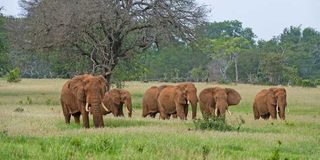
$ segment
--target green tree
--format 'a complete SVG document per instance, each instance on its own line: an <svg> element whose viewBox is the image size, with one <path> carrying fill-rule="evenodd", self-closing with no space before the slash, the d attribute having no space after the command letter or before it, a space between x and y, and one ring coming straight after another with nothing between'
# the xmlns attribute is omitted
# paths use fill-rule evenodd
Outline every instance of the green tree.
<svg viewBox="0 0 320 160"><path fill-rule="evenodd" d="M6 40L7 40L6 36L6 32L5 27L6 17L1 13L2 7L0 7L0 76L2 76L6 74L9 71L10 67L10 62L8 54L8 44Z"/></svg>
<svg viewBox="0 0 320 160"><path fill-rule="evenodd" d="M232 61L234 63L235 71L235 83L238 83L239 79L238 64L238 58L242 52L243 53L246 50L250 48L250 41L247 40L247 39L240 37L237 37L233 38L221 38L217 40L212 40L213 52L213 58L218 57L229 57L229 62L225 65L229 66L226 68L228 68Z"/></svg>

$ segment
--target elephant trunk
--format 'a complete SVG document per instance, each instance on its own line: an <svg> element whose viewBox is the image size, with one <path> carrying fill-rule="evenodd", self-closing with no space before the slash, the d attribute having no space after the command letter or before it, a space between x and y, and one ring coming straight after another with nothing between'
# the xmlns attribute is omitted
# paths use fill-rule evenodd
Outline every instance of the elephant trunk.
<svg viewBox="0 0 320 160"><path fill-rule="evenodd" d="M101 108L103 108L102 106L102 102L97 99L98 100L94 100L91 104L90 102L91 108L91 112L93 116L93 119L94 125L96 128L100 127L104 127L104 125L102 113Z"/></svg>
<svg viewBox="0 0 320 160"><path fill-rule="evenodd" d="M188 96L188 100L191 104L192 108L192 119L195 119L196 118L197 106L198 99L195 93L194 95L190 96Z"/></svg>
<svg viewBox="0 0 320 160"><path fill-rule="evenodd" d="M285 120L285 109L287 105L287 103L285 99L286 98L283 98L279 100L278 99L277 108L280 119Z"/></svg>
<svg viewBox="0 0 320 160"><path fill-rule="evenodd" d="M280 118L280 119L285 120L285 107L281 106L277 106L277 107L279 111L278 110L278 114Z"/></svg>
<svg viewBox="0 0 320 160"><path fill-rule="evenodd" d="M129 98L126 98L125 104L127 108L128 113L128 117L132 117L132 104L131 97L127 97Z"/></svg>

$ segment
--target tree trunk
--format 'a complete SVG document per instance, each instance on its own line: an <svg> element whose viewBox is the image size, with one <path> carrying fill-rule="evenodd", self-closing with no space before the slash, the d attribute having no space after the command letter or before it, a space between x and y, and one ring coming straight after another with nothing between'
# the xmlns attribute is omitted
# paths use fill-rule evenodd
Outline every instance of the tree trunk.
<svg viewBox="0 0 320 160"><path fill-rule="evenodd" d="M234 60L235 64L235 79L236 77L235 84L239 83L238 82L238 69L237 58L239 57L236 56Z"/></svg>

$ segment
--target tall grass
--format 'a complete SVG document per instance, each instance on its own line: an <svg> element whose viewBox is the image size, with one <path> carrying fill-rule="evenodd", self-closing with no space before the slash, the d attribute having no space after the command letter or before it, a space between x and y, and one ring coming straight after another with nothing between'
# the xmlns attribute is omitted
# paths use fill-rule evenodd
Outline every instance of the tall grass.
<svg viewBox="0 0 320 160"><path fill-rule="evenodd" d="M226 115L226 122L238 129L221 132L214 130L197 130L189 114L187 121L181 121L177 119L163 120L147 118L141 118L141 101L144 91L152 85L160 85L164 83L152 83L128 82L126 87L132 94L135 111L132 118L116 118L111 115L104 116L105 128L97 129L84 129L72 120L70 125L65 125L59 101L60 89L66 80L60 79L51 80L47 79L39 80L23 79L20 83L12 84L0 79L0 159L286 159L318 159L320 147L320 122L320 103L319 99L320 88L287 87L288 101L288 106L290 110L287 114L286 121L274 120L253 120L252 107L252 102L255 95L260 90L269 87L264 86L240 84L236 86L230 85L218 85L236 89L242 95L241 104L228 108L233 112L233 116ZM217 85L216 84L196 83L198 93L204 88ZM240 116L246 122L237 128ZM198 109L197 117L202 118L201 113ZM90 122L92 127L92 118Z"/></svg>

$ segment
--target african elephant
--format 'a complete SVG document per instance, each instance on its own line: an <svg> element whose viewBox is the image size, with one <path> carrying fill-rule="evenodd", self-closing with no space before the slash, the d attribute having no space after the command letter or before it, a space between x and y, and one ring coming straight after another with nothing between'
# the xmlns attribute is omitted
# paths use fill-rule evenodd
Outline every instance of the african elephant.
<svg viewBox="0 0 320 160"><path fill-rule="evenodd" d="M125 104L127 108L128 113L128 117L131 117L132 115L132 106L131 95L127 90L121 89L116 89L118 88L114 89L113 89L105 93L105 95L103 101L104 105L106 106L109 111L110 112L108 112L104 110L103 113L105 115L111 113L116 117L124 116L123 109L123 104Z"/></svg>
<svg viewBox="0 0 320 160"><path fill-rule="evenodd" d="M192 83L183 83L176 85L179 86L183 88L187 91L187 100L191 103L192 109L192 119L195 119L196 118L197 106L198 99L197 96L197 90L194 84ZM188 111L188 107L185 111L185 115L187 118Z"/></svg>
<svg viewBox="0 0 320 160"><path fill-rule="evenodd" d="M200 103L200 107L203 117L206 118L212 116L214 113L214 116L224 116L226 111L231 115L230 111L228 109L229 106L239 104L241 97L239 93L233 89L229 88L211 87L212 88L207 88L201 91L199 95Z"/></svg>
<svg viewBox="0 0 320 160"><path fill-rule="evenodd" d="M167 85L161 89L160 88L160 92L157 101L158 99L158 106L160 114L160 118L163 119L169 119L171 114L177 114L177 115L180 119L185 120L187 118L185 113L188 108L187 90L183 87L181 86L177 86Z"/></svg>
<svg viewBox="0 0 320 160"><path fill-rule="evenodd" d="M160 91L159 87L155 86L153 86L148 89L148 90L145 91L142 101L142 117L146 117L146 116L150 115L150 117L155 118L156 114L159 113L158 104L157 99Z"/></svg>
<svg viewBox="0 0 320 160"><path fill-rule="evenodd" d="M277 113L278 111L279 117L283 120L285 120L285 109L287 105L286 96L286 90L283 88L271 88L269 89L264 89L259 92L256 96L253 105L253 109L254 119L259 119L260 117L264 119L269 119L269 118L271 114L272 119L277 119Z"/></svg>
<svg viewBox="0 0 320 160"><path fill-rule="evenodd" d="M69 124L70 122L71 115L73 115L76 123L79 124L80 122L80 114L83 118L83 125L85 128L89 128L89 119L88 114L90 110L93 115L94 127L103 127L104 125L103 119L100 106L103 106L102 101L105 92L108 85L105 80L103 76L94 76L87 74L83 75L79 75L67 81L63 86L61 93L61 97L60 97L62 108L66 123ZM105 106L104 107L106 110Z"/></svg>

